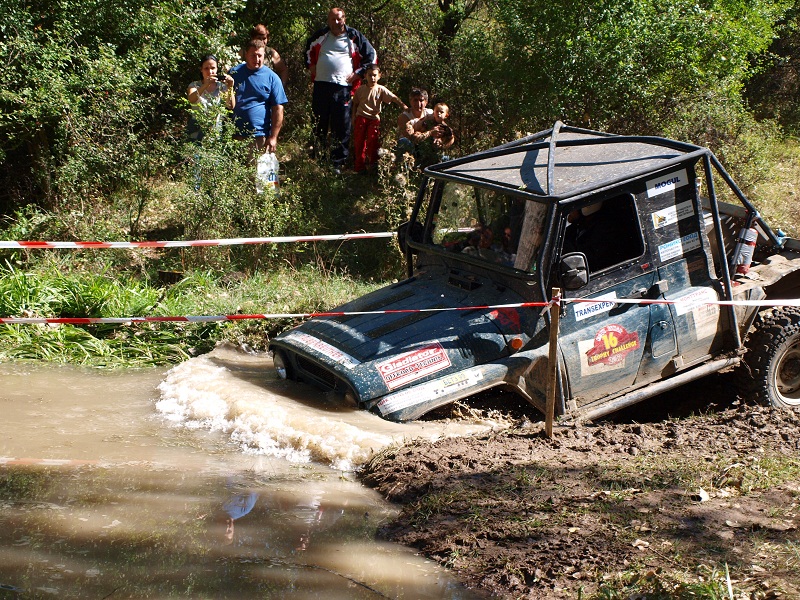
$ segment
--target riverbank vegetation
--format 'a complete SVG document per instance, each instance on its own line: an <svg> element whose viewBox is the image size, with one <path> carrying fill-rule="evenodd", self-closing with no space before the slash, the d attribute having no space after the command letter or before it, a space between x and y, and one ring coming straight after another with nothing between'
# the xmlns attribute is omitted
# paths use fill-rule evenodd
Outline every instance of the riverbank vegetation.
<svg viewBox="0 0 800 600"><path fill-rule="evenodd" d="M47 2L0 0L5 22L0 27L0 49L7 85L0 88L0 235L7 240L143 240L235 238L394 230L407 216L419 175L383 157L378 174L366 177L340 176L308 158L310 87L301 56L306 36L325 20L328 5L285 0L279 8L259 0L108 0ZM377 48L387 87L404 96L416 85L451 105L457 140L453 153L458 156L549 127L555 120L606 131L663 135L710 146L773 225L796 234L794 202L798 150L793 138L800 122L796 109L798 4L785 0L695 2L691 1L632 0L624 3L457 0L423 3L391 0L377 4L358 0L344 4L349 24L361 30ZM145 316L236 312L245 304L255 313L294 312L327 308L366 289L402 276L404 267L396 245L385 240L341 243L285 244L158 250L0 250L0 285L29 294L7 294L2 316ZM199 75L199 56L216 53L224 71L238 62L238 49L250 27L259 21L268 24L272 43L289 64L289 99L278 154L282 164L280 194L255 194L246 146L211 126L199 146L185 142L186 86ZM110 363L114 345L134 363L178 360L221 339L248 339L259 348L288 322L133 326L52 327L4 326L2 352L4 358L27 356ZM383 146L392 148L397 107L389 106L384 117ZM284 288L270 299L268 281L282 280ZM249 336L255 329L265 333L259 343Z"/></svg>

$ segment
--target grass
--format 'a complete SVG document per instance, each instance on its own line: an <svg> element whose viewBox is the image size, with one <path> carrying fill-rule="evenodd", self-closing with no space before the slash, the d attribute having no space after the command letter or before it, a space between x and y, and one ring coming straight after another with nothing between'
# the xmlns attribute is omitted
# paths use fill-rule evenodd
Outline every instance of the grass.
<svg viewBox="0 0 800 600"><path fill-rule="evenodd" d="M764 180L751 191L751 199L764 217L767 222L774 230L781 229L792 237L797 237L800 233L797 211L797 204L800 197L800 139L794 138L786 138L783 143L772 146L770 158L771 168Z"/></svg>
<svg viewBox="0 0 800 600"><path fill-rule="evenodd" d="M302 313L326 310L376 288L380 284L361 282L346 276L322 272L316 267L308 266L298 269L284 268L272 274L258 273L241 281L231 281L209 272L194 272L169 288L155 288L135 278L115 278L84 271L63 274L52 267L25 272L10 268L0 271L0 315L50 318L63 317L211 316L239 314ZM209 350L219 341L246 344L256 350L264 350L270 337L294 324L291 319L228 321L205 323L142 323L127 325L92 325L86 326L25 324L0 326L0 360L41 360L107 367L129 367L170 364Z"/></svg>
<svg viewBox="0 0 800 600"><path fill-rule="evenodd" d="M657 570L649 570L645 571L638 569L620 575L615 580L603 585L597 593L588 598L588 600L629 600L633 598L641 600L733 600L734 596L727 565L721 570L700 565L694 573L685 573L683 577ZM688 577L700 581L687 581Z"/></svg>
<svg viewBox="0 0 800 600"><path fill-rule="evenodd" d="M637 488L646 492L678 488L688 490L705 489L709 491L724 488L740 496L772 488L800 478L800 460L794 457L777 454L740 457L735 460L725 456L718 456L711 459L667 459L663 457L643 456L624 462L603 465L599 464L593 467L596 488L612 491L612 495L624 495L624 491Z"/></svg>

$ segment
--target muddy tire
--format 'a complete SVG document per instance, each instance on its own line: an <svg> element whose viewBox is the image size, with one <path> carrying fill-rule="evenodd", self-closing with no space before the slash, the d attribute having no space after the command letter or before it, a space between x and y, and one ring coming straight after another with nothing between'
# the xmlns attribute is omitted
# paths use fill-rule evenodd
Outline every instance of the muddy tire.
<svg viewBox="0 0 800 600"><path fill-rule="evenodd" d="M759 316L746 342L745 369L750 379L747 391L760 402L779 408L800 406L800 309L792 307L783 307L766 312Z"/></svg>

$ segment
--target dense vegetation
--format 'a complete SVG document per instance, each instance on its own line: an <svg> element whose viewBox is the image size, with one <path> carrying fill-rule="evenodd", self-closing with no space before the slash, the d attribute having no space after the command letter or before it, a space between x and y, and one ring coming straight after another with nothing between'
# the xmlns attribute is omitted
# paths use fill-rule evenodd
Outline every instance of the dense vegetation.
<svg viewBox="0 0 800 600"><path fill-rule="evenodd" d="M4 83L0 88L0 235L6 239L70 239L97 240L190 239L392 230L404 219L414 193L415 175L383 161L378 177L338 177L305 157L310 131L310 87L301 56L306 36L325 21L328 4L295 0L272 3L253 0L1 0L0 45ZM451 105L458 138L455 154L463 154L545 128L555 120L611 131L661 134L711 146L755 201L771 201L775 149L794 151L786 136L796 133L800 117L796 105L799 4L786 0L647 0L546 2L539 0L385 0L375 3L356 0L343 4L349 23L364 32L377 48L387 86L405 98L412 85L420 85ZM4 288L18 290L22 272L42 298L8 296L2 314L64 315L66 302L51 291L70 287L55 281L63 271L103 298L117 293L97 286L97 278L117 280L120 297L112 303L88 302L69 310L81 316L132 316L137 311L167 312L169 295L197 288L189 284L170 292L156 291L159 271L176 271L213 282L213 291L205 290L180 308L197 315L207 294L222 296L252 277L313 271L316 278L345 274L348 284L369 286L402 275L401 259L393 243L371 242L342 244L282 245L142 252L0 251ZM199 147L185 142L186 86L199 77L198 57L213 51L227 68L238 62L238 49L251 25L267 23L273 44L289 64L288 105L278 153L282 163L282 185L279 196L254 194L245 148L224 131L206 137ZM163 357L170 360L221 335L241 336L212 327ZM340 299L301 297L287 310L318 309ZM773 211L778 225L793 232L794 212L778 203ZM392 147L396 106L385 109L384 147ZM6 327L7 348L23 346L21 328ZM112 328L90 332L92 340L131 337ZM123 294L142 285L140 303L126 301ZM280 311L267 300L253 312ZM233 301L216 309L225 312L239 308Z"/></svg>

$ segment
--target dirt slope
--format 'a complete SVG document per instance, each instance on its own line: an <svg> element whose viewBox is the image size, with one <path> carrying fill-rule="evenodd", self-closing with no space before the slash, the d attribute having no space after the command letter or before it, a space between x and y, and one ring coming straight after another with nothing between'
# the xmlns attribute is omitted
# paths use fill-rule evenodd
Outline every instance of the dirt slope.
<svg viewBox="0 0 800 600"><path fill-rule="evenodd" d="M576 426L559 426L552 441L543 436L543 423L527 421L511 430L480 438L444 440L389 449L364 468L361 480L403 507L400 517L381 531L386 538L414 547L453 569L465 582L492 597L529 598L586 597L634 572L644 580L699 582L721 578L727 563L733 589L747 597L800 597L800 577L797 573L800 539L796 527L800 494L800 413L779 411L737 401L706 415L668 418L653 403L649 423L628 419ZM687 393L703 396L701 384L677 393L673 400Z"/></svg>

